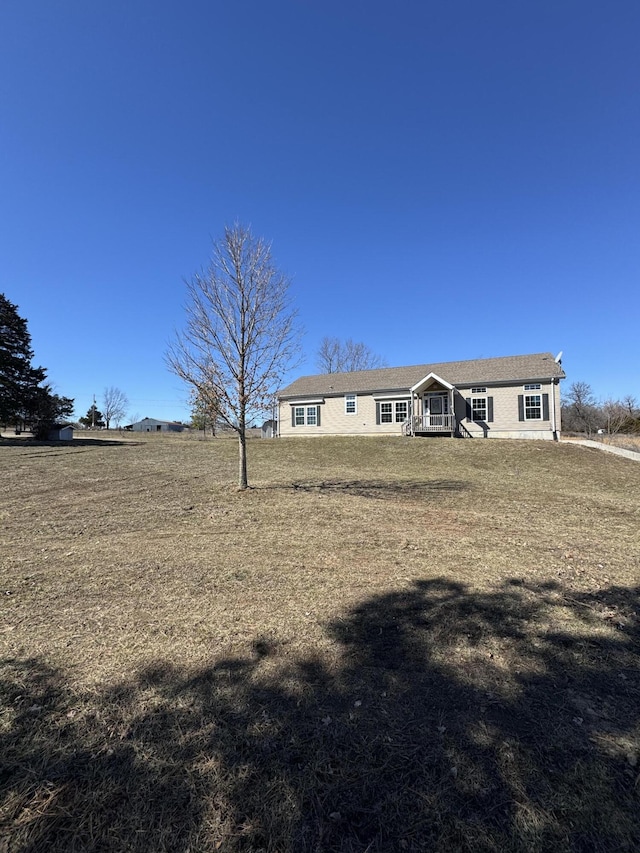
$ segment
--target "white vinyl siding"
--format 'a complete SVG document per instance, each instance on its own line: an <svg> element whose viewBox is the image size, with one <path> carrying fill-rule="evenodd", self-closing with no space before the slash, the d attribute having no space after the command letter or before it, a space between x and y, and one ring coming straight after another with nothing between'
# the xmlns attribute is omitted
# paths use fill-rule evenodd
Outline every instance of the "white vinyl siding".
<svg viewBox="0 0 640 853"><path fill-rule="evenodd" d="M530 383L542 386L524 394L524 382L521 380L510 385L482 386L476 385L458 389L454 392L456 420L474 437L552 439L552 425L560 426L560 410L559 385L548 382ZM356 398L356 413L346 414L346 392L324 397L307 397L296 400L281 400L279 434L283 436L372 435L402 435L402 423L411 410L408 394L394 394L385 389L379 393L357 393ZM486 419L482 421L473 420L472 396L486 398ZM538 417L525 419L524 396L541 398L533 403ZM307 423L307 407L317 406L319 416L316 425ZM421 414L422 399L416 398L413 408L413 415ZM486 394L472 394L472 390L486 387ZM303 410L300 419L296 422L296 410ZM385 405L384 420L380 409L381 405ZM552 418L555 410L555 423ZM396 407L396 403L404 404Z"/></svg>

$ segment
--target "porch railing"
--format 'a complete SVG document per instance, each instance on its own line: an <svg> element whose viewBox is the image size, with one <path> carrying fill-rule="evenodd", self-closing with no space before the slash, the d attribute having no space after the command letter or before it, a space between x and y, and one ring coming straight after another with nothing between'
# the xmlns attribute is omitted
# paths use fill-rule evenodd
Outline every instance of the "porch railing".
<svg viewBox="0 0 640 853"><path fill-rule="evenodd" d="M455 416L452 414L432 414L430 415L422 415L414 416L412 422L412 428L414 433L419 432L449 432L455 430Z"/></svg>

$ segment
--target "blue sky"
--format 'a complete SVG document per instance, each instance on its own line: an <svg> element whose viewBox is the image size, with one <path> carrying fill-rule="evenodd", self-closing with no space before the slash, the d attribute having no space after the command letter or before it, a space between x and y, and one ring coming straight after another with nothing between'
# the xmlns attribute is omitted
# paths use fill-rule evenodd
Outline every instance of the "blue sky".
<svg viewBox="0 0 640 853"><path fill-rule="evenodd" d="M292 294L305 330L305 361L296 373L314 373L318 343L324 335L361 339L393 365L562 350L568 381L587 381L599 397L640 396L638 353L640 318L640 6L639 2L495 2L280 0L175 0L5 0L0 6L0 288L28 321L36 356L60 393L76 398L77 416L109 385L119 386L130 397L129 415L187 419L186 390L166 369L163 356L174 330L183 324L184 280L201 268L225 224L238 220L271 241L277 265L292 277Z"/></svg>

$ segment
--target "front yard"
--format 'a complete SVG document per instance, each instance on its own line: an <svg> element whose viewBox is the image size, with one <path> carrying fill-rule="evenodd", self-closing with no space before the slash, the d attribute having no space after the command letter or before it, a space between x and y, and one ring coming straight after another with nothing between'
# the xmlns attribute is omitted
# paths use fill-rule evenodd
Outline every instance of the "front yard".
<svg viewBox="0 0 640 853"><path fill-rule="evenodd" d="M250 492L236 492L236 442L165 436L133 440L110 437L51 447L16 441L0 445L0 475L5 499L0 510L2 713L0 720L0 851L176 851L631 850L640 848L640 465L581 447L543 442L410 439L295 439L249 443Z"/></svg>

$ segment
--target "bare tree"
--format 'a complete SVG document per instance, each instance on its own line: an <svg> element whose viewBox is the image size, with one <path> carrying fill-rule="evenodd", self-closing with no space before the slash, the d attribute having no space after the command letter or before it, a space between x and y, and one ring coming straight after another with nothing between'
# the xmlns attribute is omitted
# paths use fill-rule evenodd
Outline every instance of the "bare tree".
<svg viewBox="0 0 640 853"><path fill-rule="evenodd" d="M589 436L596 429L597 429L600 413L597 407L595 398L591 386L585 382L578 381L573 383L570 387L567 397L573 415L578 424L582 425Z"/></svg>
<svg viewBox="0 0 640 853"><path fill-rule="evenodd" d="M125 393L115 386L105 388L103 395L103 408L102 413L106 423L106 428L109 429L111 420L115 421L118 427L125 415L129 402Z"/></svg>
<svg viewBox="0 0 640 853"><path fill-rule="evenodd" d="M632 395L626 395L621 402L625 409L627 414L631 419L635 418L638 410L638 403L636 398Z"/></svg>
<svg viewBox="0 0 640 853"><path fill-rule="evenodd" d="M300 334L296 326L296 313L291 308L288 293L290 280L273 265L270 244L253 236L250 229L237 223L232 227L226 227L222 238L214 242L209 267L186 283L188 295L186 325L183 332L178 333L166 356L169 368L205 398L215 397L219 418L237 432L239 440L239 489L246 489L248 484L247 471L246 433L248 418L269 409L275 391L299 350Z"/></svg>
<svg viewBox="0 0 640 853"><path fill-rule="evenodd" d="M603 403L601 408L607 424L607 432L611 435L617 434L628 421L630 417L629 412L625 405L622 401L607 399Z"/></svg>
<svg viewBox="0 0 640 853"><path fill-rule="evenodd" d="M353 372L355 371L373 369L386 366L384 359L375 353L364 342L356 342L351 339L341 342L337 337L323 337L317 355L317 367L323 373Z"/></svg>
<svg viewBox="0 0 640 853"><path fill-rule="evenodd" d="M212 389L198 389L192 388L190 392L191 420L191 427L202 431L205 438L207 428L211 429L211 435L215 437L218 417L218 402L215 393Z"/></svg>
<svg viewBox="0 0 640 853"><path fill-rule="evenodd" d="M321 373L331 373L342 372L341 367L341 343L336 337L324 337L321 342L317 355L317 367Z"/></svg>

